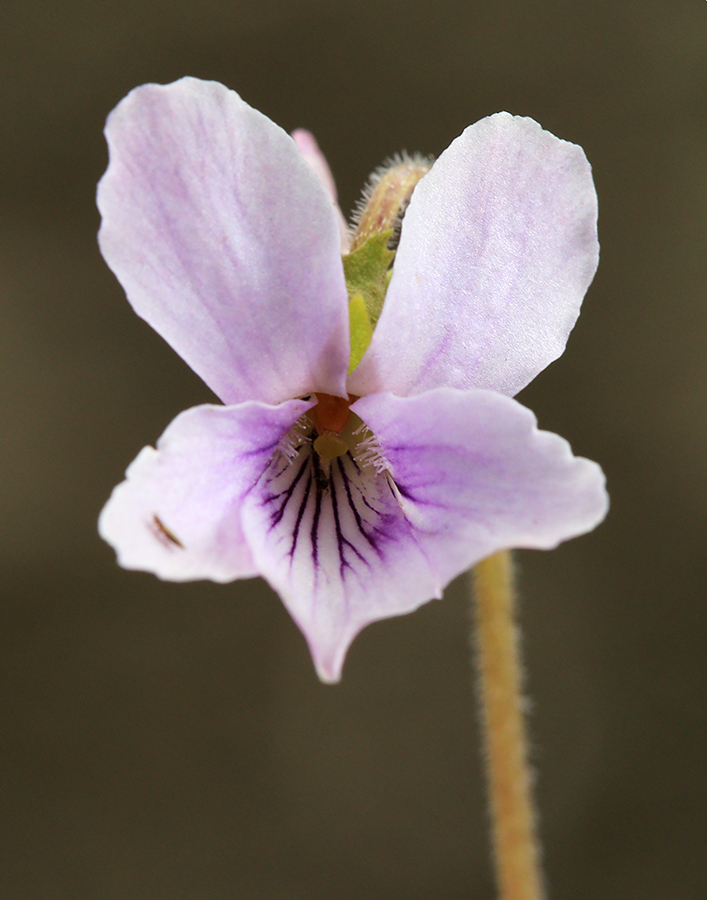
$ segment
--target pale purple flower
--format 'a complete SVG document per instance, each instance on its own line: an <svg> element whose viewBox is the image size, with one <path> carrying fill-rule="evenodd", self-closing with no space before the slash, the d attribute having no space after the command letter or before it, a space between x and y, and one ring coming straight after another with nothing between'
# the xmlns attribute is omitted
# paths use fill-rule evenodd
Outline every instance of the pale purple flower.
<svg viewBox="0 0 707 900"><path fill-rule="evenodd" d="M262 574L279 594L307 638L319 676L328 682L338 680L347 648L359 630L372 621L410 611L441 593L448 581L490 553L507 548L547 548L594 528L608 510L603 475L596 463L574 457L563 438L537 430L534 415L511 398L562 352L597 264L596 197L588 164L580 147L558 140L532 120L498 113L464 130L417 185L407 210L384 307L365 358L347 378L349 351L348 299L340 255L346 239L328 167L311 137L301 131L293 138L220 84L186 78L168 86L144 85L122 100L107 122L110 164L98 190L101 250L136 311L162 335L226 405L203 405L179 414L156 444L141 451L100 515L100 534L117 549L120 564L171 580L210 579L223 582ZM316 394L355 399L344 435L350 450L328 461L313 451Z"/></svg>

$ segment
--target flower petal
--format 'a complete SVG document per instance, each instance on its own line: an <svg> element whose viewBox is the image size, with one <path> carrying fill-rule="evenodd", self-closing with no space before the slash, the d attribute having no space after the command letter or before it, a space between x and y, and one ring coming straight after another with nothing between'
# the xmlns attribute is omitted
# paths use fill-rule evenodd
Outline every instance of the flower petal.
<svg viewBox="0 0 707 900"><path fill-rule="evenodd" d="M552 136L532 120L499 113L470 126L450 145L416 187L404 219L391 283L370 347L349 381L350 392L360 395L383 389L410 396L439 386L492 389L512 397L562 352L598 263L596 228L597 202L589 165L581 148Z"/></svg>
<svg viewBox="0 0 707 900"><path fill-rule="evenodd" d="M398 398L389 394L365 396L351 407L373 430L390 472L380 469L370 455L356 458L348 455L333 460L327 473L309 447L290 463L273 464L243 503L243 521L256 565L280 595L307 638L319 676L325 681L338 681L347 648L357 633L370 622L413 610L441 592L452 578L493 551L513 547L547 548L594 527L607 512L603 475L597 464L573 457L565 440L537 429L533 415L513 400L492 392L440 389L414 398Z"/></svg>
<svg viewBox="0 0 707 900"><path fill-rule="evenodd" d="M145 85L131 92L110 115L106 128L111 162L98 188L98 204L104 220L98 237L104 257L121 282L135 311L153 326L227 404L253 399L274 403L315 390L345 396L345 376L349 356L347 295L341 262L339 227L331 199L289 135L220 84L186 78L167 86Z"/></svg>
<svg viewBox="0 0 707 900"><path fill-rule="evenodd" d="M465 391L443 388L413 397L401 399L388 393L366 396L351 407L374 432L402 499L403 510L426 557L433 561L441 585L497 550L517 548L551 549L563 541L592 530L607 515L608 503L603 472L595 462L573 456L569 444L558 435L538 430L534 414L514 400L492 391Z"/></svg>
<svg viewBox="0 0 707 900"><path fill-rule="evenodd" d="M350 232L345 218L338 204L338 196L334 178L325 156L320 149L316 140L312 133L304 129L296 129L291 135L301 153L312 170L317 176L325 187L333 200L340 229L342 252L348 248L350 241Z"/></svg>
<svg viewBox="0 0 707 900"><path fill-rule="evenodd" d="M152 572L163 579L178 581L205 579L223 582L259 574L242 531L240 511L242 500L267 467L283 435L313 403L294 400L273 408L253 401L232 407L202 406L185 411L170 424L154 448L145 447L127 470L126 480L115 488L99 519L100 535L117 550L119 564L126 568Z"/></svg>
<svg viewBox="0 0 707 900"><path fill-rule="evenodd" d="M335 458L327 472L309 444L290 464L280 459L267 471L256 488L244 500L243 523L257 567L280 596L307 639L319 677L326 682L338 682L347 648L357 633L371 621L409 611L432 596L436 582L401 509L399 499L390 479L370 466L361 466L349 455Z"/></svg>

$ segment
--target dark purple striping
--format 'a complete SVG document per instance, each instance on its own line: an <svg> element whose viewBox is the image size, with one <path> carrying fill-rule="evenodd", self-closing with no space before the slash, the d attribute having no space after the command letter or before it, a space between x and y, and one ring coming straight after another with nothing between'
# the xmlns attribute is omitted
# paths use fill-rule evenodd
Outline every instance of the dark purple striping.
<svg viewBox="0 0 707 900"><path fill-rule="evenodd" d="M295 525L293 531L292 545L289 554L292 559L294 555L299 535L299 531L302 519L307 506L313 480L311 471L310 471L302 500L301 501ZM284 509L291 496L290 492L284 502L280 514L284 513Z"/></svg>
<svg viewBox="0 0 707 900"><path fill-rule="evenodd" d="M353 499L351 491L350 482L345 470L341 456L337 461L345 489L348 501L358 527L361 533L373 548L377 549L376 543L372 536L367 533L363 526L363 522ZM367 501L361 490L357 488L364 504L374 512L378 513ZM348 456L352 456L349 452Z"/></svg>
<svg viewBox="0 0 707 900"><path fill-rule="evenodd" d="M415 498L404 486L397 482L396 481L396 486L400 494L407 499L415 502ZM391 491L392 493L392 486Z"/></svg>
<svg viewBox="0 0 707 900"><path fill-rule="evenodd" d="M340 574L343 579L345 568L352 568L350 564L345 557L344 548L348 546L360 560L360 561L369 566L368 562L352 543L344 537L339 515L338 503L335 484L335 480L332 478L331 487L331 495L340 561ZM351 507L355 515L357 515L355 508L351 502ZM350 500L350 492L348 495Z"/></svg>
<svg viewBox="0 0 707 900"><path fill-rule="evenodd" d="M278 524L284 514L285 509L297 485L307 468L309 460L305 455L301 466L295 477L289 487L285 490L278 493L268 496L266 502L271 502L276 500L284 495L284 500L278 511L274 513L271 519L271 528Z"/></svg>
<svg viewBox="0 0 707 900"><path fill-rule="evenodd" d="M357 564L371 565L360 547L360 540L353 540L359 534L377 554L381 554L380 539L385 534L380 530L381 516L386 517L366 496L366 482L372 485L381 478L387 482L388 477L370 472L365 474L350 452L333 460L328 475L317 453L310 444L301 446L297 458L282 465L281 457L274 459L265 474L266 483L274 487L273 483L292 469L292 480L286 488L264 495L263 503L270 506L270 531L274 530L280 524L291 501L297 506L288 555L292 560L302 540L302 522L313 501L311 526L309 530L312 560L315 568L319 565L320 538L325 504L330 503L339 557L339 569L342 579L347 569L353 572ZM342 517L342 501L349 506L355 525L355 531L347 536L346 530L354 527ZM364 507L375 516L375 520L367 522L362 512ZM294 499L299 485L301 492L299 500Z"/></svg>
<svg viewBox="0 0 707 900"><path fill-rule="evenodd" d="M312 464L315 476L314 481L316 490L315 495L315 506L310 535L312 547L312 555L315 567L318 563L318 532L324 488L318 476L319 468L316 453L312 452ZM292 556L295 548L293 544ZM306 503L306 496L303 503Z"/></svg>

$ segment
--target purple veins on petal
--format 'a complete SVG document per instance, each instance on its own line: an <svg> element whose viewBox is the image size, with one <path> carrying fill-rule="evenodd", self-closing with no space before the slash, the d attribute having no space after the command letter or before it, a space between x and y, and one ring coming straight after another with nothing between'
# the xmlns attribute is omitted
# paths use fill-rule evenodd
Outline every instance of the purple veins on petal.
<svg viewBox="0 0 707 900"><path fill-rule="evenodd" d="M362 563L368 566L368 562L352 542L344 536L340 514L337 493L337 478L333 477L331 483L331 496L340 561L340 574L343 579L345 568L353 568L352 564L347 557L347 549ZM349 507L361 532L368 541L375 549L375 544L361 526L361 520L349 493Z"/></svg>
<svg viewBox="0 0 707 900"><path fill-rule="evenodd" d="M222 582L258 574L241 524L240 509L243 500L275 457L284 459L279 449L284 435L312 404L297 399L274 407L252 402L230 407L204 406L185 411L170 424L154 448L146 446L127 470L126 480L116 487L98 519L100 534L116 549L121 566L150 572L164 579L179 581L206 578Z"/></svg>
<svg viewBox="0 0 707 900"><path fill-rule="evenodd" d="M356 543L362 537L369 548L377 552L376 520L381 513L369 499L381 490L376 482L386 480L371 468L364 472L350 452L329 461L323 461L308 442L296 458L283 465L275 458L263 478L262 504L269 509L268 527L273 539L278 540L280 531L289 536L288 555L292 564L297 553L310 553L315 571L319 567L323 534L334 534L339 573L343 579L346 570L353 570L357 564L370 565L363 550Z"/></svg>

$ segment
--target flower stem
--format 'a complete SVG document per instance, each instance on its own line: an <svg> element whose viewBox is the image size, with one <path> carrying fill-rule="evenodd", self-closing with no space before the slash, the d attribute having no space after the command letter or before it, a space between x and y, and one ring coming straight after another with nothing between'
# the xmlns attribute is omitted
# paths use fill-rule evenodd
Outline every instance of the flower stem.
<svg viewBox="0 0 707 900"><path fill-rule="evenodd" d="M515 621L515 595L511 552L498 552L479 563L473 568L476 620L476 639L490 810L497 882L500 900L542 900L545 895L540 864L540 848L536 832L536 818L532 798L521 690L522 677L517 627Z"/></svg>

